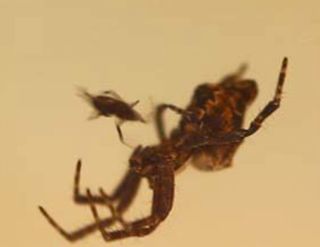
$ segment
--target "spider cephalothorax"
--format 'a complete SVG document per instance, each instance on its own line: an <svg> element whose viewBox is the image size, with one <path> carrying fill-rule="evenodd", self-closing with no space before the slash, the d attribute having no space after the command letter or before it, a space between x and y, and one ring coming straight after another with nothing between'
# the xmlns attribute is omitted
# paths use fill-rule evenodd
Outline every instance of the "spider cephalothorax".
<svg viewBox="0 0 320 247"><path fill-rule="evenodd" d="M85 194L80 193L79 187L80 179L81 161L78 160L74 182L74 201L79 204L89 204L94 217L94 222L72 232L68 232L58 225L42 206L38 208L52 226L70 241L75 241L95 231L99 230L106 241L121 239L136 236L143 236L151 233L168 215L173 205L174 193L174 182L175 172L191 158L192 163L201 170L216 170L230 166L234 155L239 146L245 138L255 133L267 117L279 107L287 66L287 59L285 58L282 63L275 94L273 98L262 110L250 124L249 128L243 128L244 115L248 107L257 95L257 87L255 81L241 78L245 68L243 67L237 72L226 77L219 83L206 83L197 87L189 105L185 109L169 104L161 104L157 107L155 116L157 131L160 141L157 145L143 147L139 146L135 148L129 160L129 168L123 179L116 189L109 195L101 188L98 195L93 195L88 188ZM143 178L146 178L153 193L151 213L144 218L130 222L126 221L123 216L135 197ZM170 109L182 116L177 128L168 136L164 132L163 114L166 109ZM93 104L101 114L103 109L108 109L103 115L114 114L126 121L130 117L120 115L119 108L113 109L112 107L100 109L97 105ZM113 215L107 218L100 218L97 209L97 205L107 206ZM122 101L114 101L116 108L124 103L127 110L132 111L132 106ZM109 226L118 221L123 228L118 230L110 230ZM98 100L98 97L93 97L92 100Z"/></svg>

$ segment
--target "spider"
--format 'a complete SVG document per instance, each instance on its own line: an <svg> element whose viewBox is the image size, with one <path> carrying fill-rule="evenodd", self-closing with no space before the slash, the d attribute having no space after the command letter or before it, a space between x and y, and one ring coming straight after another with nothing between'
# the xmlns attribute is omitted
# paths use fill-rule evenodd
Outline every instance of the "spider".
<svg viewBox="0 0 320 247"><path fill-rule="evenodd" d="M88 118L90 119L94 119L100 116L110 117L113 116L117 117L116 126L120 141L124 144L127 145L124 140L123 135L121 129L121 125L126 121L138 121L143 123L147 123L143 118L138 112L133 109L139 102L139 99L130 104L125 102L117 93L111 90L105 91L99 95L93 95L89 93L83 88L79 88L79 95L91 104L95 110L94 114Z"/></svg>
<svg viewBox="0 0 320 247"><path fill-rule="evenodd" d="M69 241L74 241L82 238L97 230L101 232L103 239L109 241L133 237L139 237L147 235L154 231L168 215L173 205L175 172L190 159L193 165L200 170L215 170L230 167L236 150L245 138L256 133L266 118L279 108L281 99L282 89L284 84L288 60L284 57L274 96L253 120L247 128L243 128L244 115L248 107L257 96L257 86L255 81L242 78L245 69L245 65L234 73L227 76L218 83L207 83L197 86L190 103L185 110L170 104L162 104L157 107L155 116L157 131L160 141L157 145L143 147L139 146L135 148L129 160L129 169L121 182L110 196L100 187L98 195L93 195L88 188L84 194L80 193L79 188L81 161L78 161L74 181L74 202L89 205L94 218L94 222L72 232L67 232L51 217L43 207L39 206L41 212L52 226ZM124 219L123 215L135 198L142 179L146 179L153 194L151 212L149 216L129 222ZM181 115L181 119L177 127L167 136L164 130L163 114L167 108ZM112 216L107 218L101 218L96 208L98 204L110 208ZM107 228L117 221L122 227L118 230L111 230Z"/></svg>

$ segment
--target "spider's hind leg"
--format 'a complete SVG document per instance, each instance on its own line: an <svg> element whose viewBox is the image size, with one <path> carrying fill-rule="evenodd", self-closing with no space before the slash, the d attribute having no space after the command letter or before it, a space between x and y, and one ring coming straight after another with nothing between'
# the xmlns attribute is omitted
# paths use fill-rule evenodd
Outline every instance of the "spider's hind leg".
<svg viewBox="0 0 320 247"><path fill-rule="evenodd" d="M155 118L156 129L158 136L161 141L166 139L168 138L165 133L165 129L163 116L166 110L169 109L174 112L180 115L187 115L188 113L188 112L176 106L171 104L167 104L163 103L164 104L161 104L156 107Z"/></svg>
<svg viewBox="0 0 320 247"><path fill-rule="evenodd" d="M80 182L81 164L82 166L81 160L78 160L76 167L76 170L74 179L73 198L74 202L78 204L88 204L88 197L80 193ZM98 196L92 196L92 201L95 203L102 204L104 203L104 199L102 197Z"/></svg>
<svg viewBox="0 0 320 247"><path fill-rule="evenodd" d="M122 143L127 146L130 147L132 147L124 141L123 132L122 134L121 125L125 122L121 120L118 120L116 123L116 128L119 138L121 142Z"/></svg>
<svg viewBox="0 0 320 247"><path fill-rule="evenodd" d="M274 112L280 107L281 98L282 94L283 87L285 80L287 67L288 63L288 59L284 57L282 64L278 79L277 85L273 99L265 106L250 124L249 129L241 129L233 131L229 133L224 134L220 136L216 136L214 140L208 140L208 137L205 136L196 141L194 141L192 147L196 148L197 147L208 145L217 145L235 143L242 143L243 139L254 134L260 129L263 122Z"/></svg>
<svg viewBox="0 0 320 247"><path fill-rule="evenodd" d="M112 96L116 99L120 101L124 101L120 95L114 91L112 90L106 90L108 91L103 91L103 94L107 95L111 95Z"/></svg>
<svg viewBox="0 0 320 247"><path fill-rule="evenodd" d="M47 220L50 225L55 229L67 240L71 242L73 242L83 238L99 229L99 227L96 223L88 224L76 230L72 231L68 231L61 227L49 214L42 206L38 207L40 211ZM99 223L101 227L107 227L112 225L115 221L116 220L111 217L103 219Z"/></svg>
<svg viewBox="0 0 320 247"><path fill-rule="evenodd" d="M128 230L129 232L129 224L123 219L122 212L118 211L117 208L114 207L111 200L110 201L110 196L106 194L102 188L100 188L100 193L102 197L105 201L105 205L109 208L113 219L121 224L123 228ZM94 210L95 215L97 215L96 209L93 205L93 201L90 200L93 199L90 189L87 189L87 195L89 199L89 203L91 208L93 207L93 212Z"/></svg>

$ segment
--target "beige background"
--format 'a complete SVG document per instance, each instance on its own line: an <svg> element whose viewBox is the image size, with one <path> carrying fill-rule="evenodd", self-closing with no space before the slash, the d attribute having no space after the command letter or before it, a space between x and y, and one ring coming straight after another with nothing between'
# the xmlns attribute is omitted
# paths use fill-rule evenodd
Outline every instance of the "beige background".
<svg viewBox="0 0 320 247"><path fill-rule="evenodd" d="M319 130L320 122L319 107L320 7L316 0L296 1L246 1L116 0L0 0L0 86L1 136L0 179L1 208L0 213L0 245L8 247L31 246L62 247L71 245L54 231L36 209L38 204L43 205L64 226L70 230L92 221L89 208L74 205L71 199L72 181L76 160L83 158L83 187L89 186L94 192L101 184L109 191L115 186L125 171L131 150L119 143L112 119L86 120L92 109L76 95L76 86L86 87L92 92L113 88L129 101L141 100L138 110L147 117L155 103L170 102L183 107L188 101L195 86L203 81L215 81L235 69L242 61L250 64L249 77L257 79L261 92L247 117L247 124L272 96L282 57L288 55L290 62L282 108L266 122L261 131L247 141L238 152L232 169L216 173L202 173L190 167L177 177L174 208L167 220L151 235L141 239L133 238L117 242L105 244L100 235L96 234L78 242L73 246L166 246L283 247L320 246L320 197ZM124 126L125 135L132 144L150 144L156 141L152 125L129 124ZM131 216L135 219L146 214L151 204L148 190L143 188ZM173 114L167 118L174 124Z"/></svg>

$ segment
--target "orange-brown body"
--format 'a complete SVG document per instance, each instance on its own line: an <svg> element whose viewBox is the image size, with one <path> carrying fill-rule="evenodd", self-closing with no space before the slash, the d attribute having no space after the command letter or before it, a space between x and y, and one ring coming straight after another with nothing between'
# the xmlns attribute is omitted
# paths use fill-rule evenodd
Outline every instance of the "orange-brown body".
<svg viewBox="0 0 320 247"><path fill-rule="evenodd" d="M191 132L205 132L205 134L213 137L224 135L222 134L230 133L243 127L244 118L247 108L255 98L257 94L257 86L254 80L242 80L236 76L230 76L225 78L219 83L208 83L200 85L196 89L189 105L187 106L186 111L194 113L196 118L192 121L185 117L182 118L177 129L173 131L172 135L186 135ZM193 153L191 161L193 165L202 170L215 170L231 166L234 154L241 142L234 143L213 145L196 149Z"/></svg>

